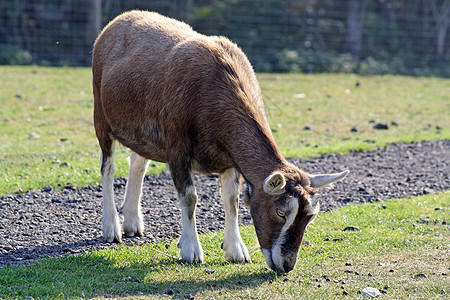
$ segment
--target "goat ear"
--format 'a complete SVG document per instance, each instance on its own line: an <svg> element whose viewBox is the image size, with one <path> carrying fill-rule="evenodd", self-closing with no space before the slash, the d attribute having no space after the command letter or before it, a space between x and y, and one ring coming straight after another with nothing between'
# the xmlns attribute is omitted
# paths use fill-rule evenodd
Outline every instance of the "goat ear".
<svg viewBox="0 0 450 300"><path fill-rule="evenodd" d="M344 178L349 174L349 170L346 170L340 173L328 174L324 174L310 175L311 185L311 187L318 188L322 188L331 185L331 184Z"/></svg>
<svg viewBox="0 0 450 300"><path fill-rule="evenodd" d="M285 189L286 181L283 174L279 172L274 172L265 179L264 182L263 187L265 192L269 194L275 195L284 193Z"/></svg>

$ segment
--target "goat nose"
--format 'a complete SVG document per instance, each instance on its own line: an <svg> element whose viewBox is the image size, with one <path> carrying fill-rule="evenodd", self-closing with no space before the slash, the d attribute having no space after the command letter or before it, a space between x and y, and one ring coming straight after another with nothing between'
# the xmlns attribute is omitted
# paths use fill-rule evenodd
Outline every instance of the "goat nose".
<svg viewBox="0 0 450 300"><path fill-rule="evenodd" d="M287 260L285 260L283 264L284 272L287 273L291 271L293 269L295 265L295 263L291 263Z"/></svg>

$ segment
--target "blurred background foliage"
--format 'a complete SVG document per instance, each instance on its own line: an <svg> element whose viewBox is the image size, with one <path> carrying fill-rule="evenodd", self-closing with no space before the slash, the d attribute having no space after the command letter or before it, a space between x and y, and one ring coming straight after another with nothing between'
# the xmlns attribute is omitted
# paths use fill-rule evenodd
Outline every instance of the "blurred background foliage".
<svg viewBox="0 0 450 300"><path fill-rule="evenodd" d="M450 21L450 0L171 0L167 1L121 0L1 0L0 5L0 64L27 64L83 66L90 65L92 44L102 27L121 12L132 9L151 10L187 22L196 30L204 34L223 35L234 41L245 51L257 72L296 72L311 73L334 72L357 73L366 75L377 74L399 74L419 76L435 76L450 77L450 42L448 36Z"/></svg>

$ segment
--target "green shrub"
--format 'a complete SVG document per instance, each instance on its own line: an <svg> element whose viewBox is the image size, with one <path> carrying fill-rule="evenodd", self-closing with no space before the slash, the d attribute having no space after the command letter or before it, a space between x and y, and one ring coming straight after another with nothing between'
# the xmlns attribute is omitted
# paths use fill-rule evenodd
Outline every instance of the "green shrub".
<svg viewBox="0 0 450 300"><path fill-rule="evenodd" d="M33 58L31 54L27 51L22 49L21 48L16 46L0 45L0 64L3 65L27 65L32 63L33 62Z"/></svg>

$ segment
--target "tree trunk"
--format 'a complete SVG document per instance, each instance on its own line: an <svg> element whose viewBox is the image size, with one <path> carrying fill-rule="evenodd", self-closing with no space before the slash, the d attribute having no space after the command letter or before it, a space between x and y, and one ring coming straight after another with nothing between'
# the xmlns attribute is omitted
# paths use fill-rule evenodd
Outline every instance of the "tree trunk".
<svg viewBox="0 0 450 300"><path fill-rule="evenodd" d="M436 51L437 59L443 58L444 54L446 35L450 22L450 0L444 0L440 9L439 10L435 0L429 0L430 9L432 13L435 22L436 30Z"/></svg>
<svg viewBox="0 0 450 300"><path fill-rule="evenodd" d="M367 5L367 0L347 0L347 11L346 32L344 42L344 51L353 55L358 58L360 57L362 38L363 21Z"/></svg>
<svg viewBox="0 0 450 300"><path fill-rule="evenodd" d="M92 0L92 1L87 2L92 4L91 5L88 9L87 13L88 17L87 21L86 30L85 40L87 45L93 45L94 42L101 30L102 22L102 13L101 0Z"/></svg>

